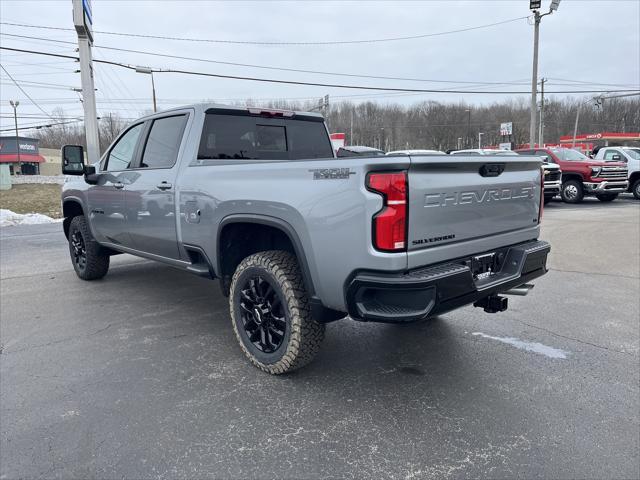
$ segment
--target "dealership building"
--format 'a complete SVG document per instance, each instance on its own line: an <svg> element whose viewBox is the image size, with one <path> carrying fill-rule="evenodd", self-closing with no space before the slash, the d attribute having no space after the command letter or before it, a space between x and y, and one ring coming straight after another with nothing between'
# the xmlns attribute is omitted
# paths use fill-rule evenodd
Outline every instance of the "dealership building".
<svg viewBox="0 0 640 480"><path fill-rule="evenodd" d="M7 136L0 136L0 164L9 164L10 175L35 175L40 174L40 165L46 161L39 151L38 139L25 137Z"/></svg>

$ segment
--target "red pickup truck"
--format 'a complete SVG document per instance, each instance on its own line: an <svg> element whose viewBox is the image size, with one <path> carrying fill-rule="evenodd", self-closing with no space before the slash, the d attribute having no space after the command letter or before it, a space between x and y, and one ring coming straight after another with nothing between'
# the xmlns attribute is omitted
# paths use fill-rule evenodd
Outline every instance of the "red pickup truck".
<svg viewBox="0 0 640 480"><path fill-rule="evenodd" d="M538 148L534 149L522 149L516 150L518 154L542 156L544 160L558 164L562 171L561 197L564 202L571 203L580 203L584 197L595 195L601 202L609 202L617 198L618 194L626 191L628 185L626 164L619 162L606 162L594 160L575 150L567 148Z"/></svg>

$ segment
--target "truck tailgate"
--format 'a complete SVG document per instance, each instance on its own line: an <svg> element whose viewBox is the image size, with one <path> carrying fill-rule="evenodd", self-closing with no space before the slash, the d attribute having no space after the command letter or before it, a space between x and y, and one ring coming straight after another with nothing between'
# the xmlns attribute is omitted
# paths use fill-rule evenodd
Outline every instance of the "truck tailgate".
<svg viewBox="0 0 640 480"><path fill-rule="evenodd" d="M416 255L418 251L459 244L465 244L465 249L447 248L449 252L457 251L466 254L501 246L506 238L514 239L509 233L521 231L531 231L532 227L537 227L541 192L541 160L537 157L480 156L476 157L452 156L411 157L409 173L409 223L408 236L409 268L417 266L424 261L423 255Z"/></svg>

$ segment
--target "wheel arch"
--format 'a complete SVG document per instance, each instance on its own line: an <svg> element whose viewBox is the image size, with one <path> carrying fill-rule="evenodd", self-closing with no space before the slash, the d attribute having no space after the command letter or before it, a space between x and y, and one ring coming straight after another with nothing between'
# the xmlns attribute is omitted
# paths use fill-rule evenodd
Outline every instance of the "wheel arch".
<svg viewBox="0 0 640 480"><path fill-rule="evenodd" d="M565 173L563 171L562 176L562 183L564 183L570 180L576 180L580 182L584 182L584 178L582 174L577 172L573 172Z"/></svg>
<svg viewBox="0 0 640 480"><path fill-rule="evenodd" d="M640 170L639 170L631 173L631 174L629 177L629 187L631 188L634 183L638 180L640 180Z"/></svg>
<svg viewBox="0 0 640 480"><path fill-rule="evenodd" d="M216 246L216 270L224 285L226 277L230 277L238 264L247 256L260 250L253 251L255 247L259 247L259 239L243 248L233 257L225 261L223 252L227 249L225 236L232 232L236 234L241 227L245 231L254 228L256 233L275 232L281 232L275 235L283 235L276 241L281 242L284 237L289 244L291 252L295 255L298 261L307 291L310 297L315 295L315 288L305 251L299 236L293 227L287 222L279 218L255 214L234 214L226 217L221 221L218 228Z"/></svg>
<svg viewBox="0 0 640 480"><path fill-rule="evenodd" d="M69 228L72 219L77 216L84 215L86 218L86 213L82 202L79 198L75 197L67 197L63 199L62 207L64 220L63 221L63 228L65 236L68 240Z"/></svg>

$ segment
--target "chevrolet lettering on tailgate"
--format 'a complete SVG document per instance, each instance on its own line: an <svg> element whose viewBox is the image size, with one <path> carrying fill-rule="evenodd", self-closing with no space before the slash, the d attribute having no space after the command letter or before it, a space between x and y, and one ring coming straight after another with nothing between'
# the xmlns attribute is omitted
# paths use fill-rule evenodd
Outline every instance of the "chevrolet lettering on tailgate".
<svg viewBox="0 0 640 480"><path fill-rule="evenodd" d="M521 186L519 187L497 189L475 190L464 191L458 192L425 194L425 207L441 207L461 205L478 204L523 199L532 199L534 196L534 188L531 186Z"/></svg>

